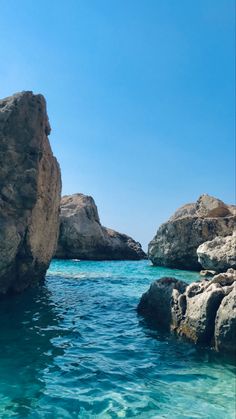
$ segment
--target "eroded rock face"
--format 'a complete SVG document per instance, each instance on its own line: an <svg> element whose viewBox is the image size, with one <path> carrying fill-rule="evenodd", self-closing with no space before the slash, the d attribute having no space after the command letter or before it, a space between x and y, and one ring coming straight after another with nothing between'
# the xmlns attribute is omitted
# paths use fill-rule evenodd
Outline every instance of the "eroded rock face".
<svg viewBox="0 0 236 419"><path fill-rule="evenodd" d="M236 271L232 269L228 269L228 271L214 276L211 280L205 280L193 283L189 285L174 278L163 278L154 282L146 293L144 293L138 306L138 312L144 316L153 319L158 326L174 331L177 335L182 336L197 344L202 344L212 346L218 351L233 355L236 350L236 275Z"/></svg>
<svg viewBox="0 0 236 419"><path fill-rule="evenodd" d="M208 195L202 195L195 204L188 204L177 210L175 214L165 223L160 226L154 238L149 244L148 255L154 265L165 266L173 268L196 270L200 270L201 266L198 260L197 250L200 245L205 242L213 239L218 236L225 236L232 235L235 223L234 206L228 206L221 201Z"/></svg>
<svg viewBox="0 0 236 419"><path fill-rule="evenodd" d="M60 170L57 162L52 153L48 139L50 127L46 111L46 102L42 95L35 95L31 92L23 92L7 98L0 101L0 237L0 293L20 291L43 278L54 252L58 237L60 196L61 188Z"/></svg>
<svg viewBox="0 0 236 419"><path fill-rule="evenodd" d="M216 349L221 352L225 352L233 354L236 356L236 349L235 345L236 339L236 282L234 282L233 288L231 292L227 295L223 299L219 308L217 312L215 324L215 332L214 336Z"/></svg>
<svg viewBox="0 0 236 419"><path fill-rule="evenodd" d="M214 333L214 325L216 313L225 294L223 288L218 284L213 284L206 288L204 283L194 283L187 287L185 296L186 298L186 312L178 330L179 334L188 338L195 343L210 344Z"/></svg>
<svg viewBox="0 0 236 419"><path fill-rule="evenodd" d="M213 269L218 272L223 272L229 268L236 268L236 236L234 233L233 235L224 237L217 237L211 241L208 241L199 246L197 250L198 261L204 269L211 270Z"/></svg>
<svg viewBox="0 0 236 419"><path fill-rule="evenodd" d="M179 314L172 308L178 304L179 296L183 294L186 288L187 284L174 278L165 277L153 282L150 287L148 291L142 295L140 302L138 306L138 312L145 316L151 317L159 326L164 328L171 329L175 328L178 322ZM182 313L182 307L180 303L180 313Z"/></svg>
<svg viewBox="0 0 236 419"><path fill-rule="evenodd" d="M81 194L76 194L68 196L64 196L61 201L60 232L57 250L55 255L57 258L68 259L107 260L137 260L145 258L146 256L142 249L140 244L128 236L106 228L101 225L96 205L92 197Z"/></svg>

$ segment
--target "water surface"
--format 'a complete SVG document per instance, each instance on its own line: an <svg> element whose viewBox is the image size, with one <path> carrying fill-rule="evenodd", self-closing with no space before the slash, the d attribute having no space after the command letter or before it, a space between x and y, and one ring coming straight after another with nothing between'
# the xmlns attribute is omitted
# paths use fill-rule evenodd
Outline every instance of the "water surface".
<svg viewBox="0 0 236 419"><path fill-rule="evenodd" d="M48 272L45 285L4 300L0 304L1 343L0 362L0 418L127 418L197 418L228 419L234 417L234 404L235 376L233 366L220 358L210 350L203 350L152 329L135 311L140 297L154 279L164 276L174 276L189 282L199 278L197 273L151 267L148 261L132 262L107 262L53 261Z"/></svg>

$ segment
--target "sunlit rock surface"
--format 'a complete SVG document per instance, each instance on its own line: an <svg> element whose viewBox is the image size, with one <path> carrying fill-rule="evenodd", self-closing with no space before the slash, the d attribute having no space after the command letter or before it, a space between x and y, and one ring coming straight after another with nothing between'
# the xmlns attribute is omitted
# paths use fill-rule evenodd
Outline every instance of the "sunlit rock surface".
<svg viewBox="0 0 236 419"><path fill-rule="evenodd" d="M52 153L48 138L50 127L46 110L46 103L43 95L35 95L31 92L22 92L0 101L0 247L0 293L20 291L37 282L43 278L53 255L58 238L59 216L59 209L61 186L60 170L57 162Z"/></svg>

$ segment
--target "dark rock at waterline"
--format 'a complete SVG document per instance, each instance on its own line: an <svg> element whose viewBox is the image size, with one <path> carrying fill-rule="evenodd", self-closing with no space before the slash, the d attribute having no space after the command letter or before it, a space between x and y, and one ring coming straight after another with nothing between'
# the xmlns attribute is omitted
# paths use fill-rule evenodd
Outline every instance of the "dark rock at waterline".
<svg viewBox="0 0 236 419"><path fill-rule="evenodd" d="M154 238L149 244L148 255L154 265L165 266L173 268L196 270L201 270L201 265L198 260L197 250L200 245L205 242L214 239L219 236L222 237L232 235L235 224L235 207L231 205L227 205L218 199L207 195L201 195L196 203L185 205L176 211L176 213L165 223L160 226ZM214 265L209 268L214 270Z"/></svg>
<svg viewBox="0 0 236 419"><path fill-rule="evenodd" d="M60 169L56 160L52 153L48 139L50 128L46 110L46 103L43 95L35 95L31 92L22 92L0 101L0 237L0 293L20 291L43 278L48 267L56 245L58 236L60 195L61 187Z"/></svg>
<svg viewBox="0 0 236 419"><path fill-rule="evenodd" d="M72 258L91 260L138 260L146 258L146 256L142 249L140 244L127 235L119 233L113 230L106 228L101 225L96 205L92 197L80 193L63 197L61 201L60 230L58 245L55 257L63 259L74 259Z"/></svg>
<svg viewBox="0 0 236 419"><path fill-rule="evenodd" d="M151 284L150 288L141 298L138 308L138 313L152 320L159 326L175 332L178 336L182 336L197 344L202 344L212 346L218 351L224 353L234 355L236 350L236 271L230 268L227 272L216 275L209 281L205 280L193 283L189 285L174 278L163 278Z"/></svg>
<svg viewBox="0 0 236 419"><path fill-rule="evenodd" d="M148 317L155 321L159 326L168 329L172 329L176 325L176 321L179 316L178 310L175 311L173 308L176 304L178 302L179 296L183 294L186 288L187 284L174 278L165 277L153 282L150 287L148 291L142 295L141 299L138 306L138 313Z"/></svg>

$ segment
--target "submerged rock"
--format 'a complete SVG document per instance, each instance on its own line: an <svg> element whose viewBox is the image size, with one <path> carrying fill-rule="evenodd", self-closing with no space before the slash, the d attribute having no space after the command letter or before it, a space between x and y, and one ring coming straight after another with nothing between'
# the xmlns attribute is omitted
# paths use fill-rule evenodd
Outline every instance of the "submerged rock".
<svg viewBox="0 0 236 419"><path fill-rule="evenodd" d="M135 260L144 259L146 256L142 249L140 244L127 235L119 233L113 230L106 228L101 225L96 205L92 197L77 193L73 195L63 197L61 201L60 232L57 250L54 257L65 259L71 259L75 258L79 259L96 260Z"/></svg>
<svg viewBox="0 0 236 419"><path fill-rule="evenodd" d="M53 255L58 238L60 194L61 188L60 170L57 162L52 153L48 139L50 127L46 111L46 102L42 95L35 95L31 92L22 92L0 101L0 233L1 237L0 246L0 293L20 291L43 278Z"/></svg>
<svg viewBox="0 0 236 419"><path fill-rule="evenodd" d="M224 237L217 237L211 241L208 241L199 246L197 250L198 260L202 267L206 269L213 269L218 272L222 272L230 268L236 268L236 234Z"/></svg>
<svg viewBox="0 0 236 419"><path fill-rule="evenodd" d="M138 308L139 314L152 319L160 327L175 331L176 335L183 336L194 343L212 346L218 351L225 353L233 354L236 349L236 297L235 293L236 277L236 270L230 269L222 274L216 275L209 281L205 280L193 283L189 285L174 278L163 278L152 283L149 289L141 298Z"/></svg>
<svg viewBox="0 0 236 419"><path fill-rule="evenodd" d="M235 223L234 207L226 205L221 201L208 195L202 195L196 203L185 205L176 211L176 213L165 223L160 226L154 238L149 244L148 255L154 265L165 266L173 268L197 270L201 269L197 254L197 250L200 245L205 242L213 239L218 236L225 236L232 235ZM215 270L213 266L209 269Z"/></svg>

